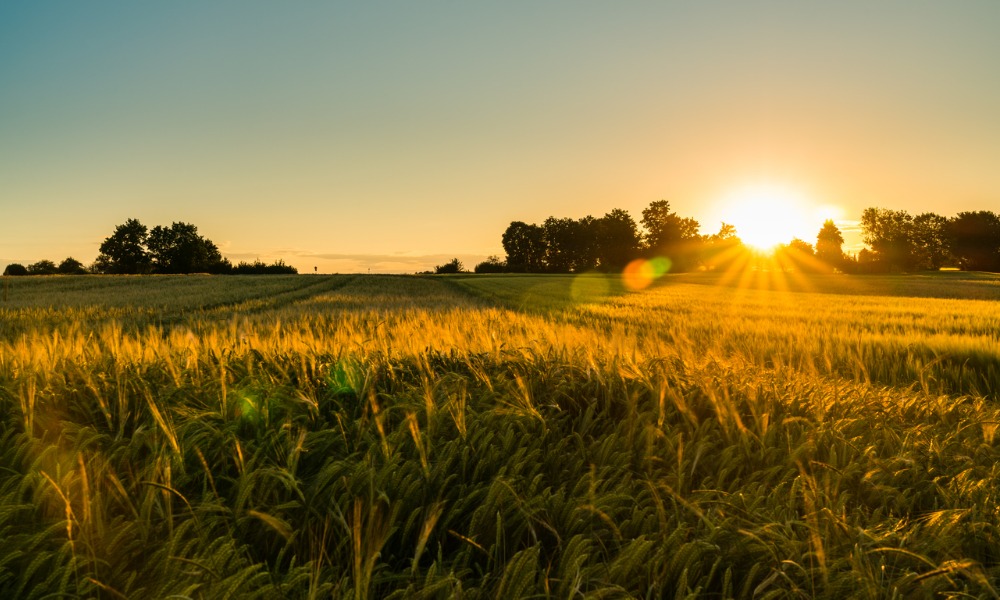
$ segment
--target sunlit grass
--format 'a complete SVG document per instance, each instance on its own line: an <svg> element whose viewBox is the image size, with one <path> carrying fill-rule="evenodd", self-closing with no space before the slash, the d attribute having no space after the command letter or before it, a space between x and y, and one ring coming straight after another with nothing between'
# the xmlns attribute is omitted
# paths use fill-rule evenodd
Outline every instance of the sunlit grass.
<svg viewBox="0 0 1000 600"><path fill-rule="evenodd" d="M37 284L17 282L0 312L0 596L177 597L725 597L931 597L937 594L996 597L1000 522L998 426L998 317L991 301L903 296L897 279L806 276L782 285L759 277L738 283L712 274L663 277L641 292L629 292L616 276L239 278L40 278ZM913 280L923 296L991 295L996 278ZM838 285L866 288L862 294L832 293Z"/></svg>

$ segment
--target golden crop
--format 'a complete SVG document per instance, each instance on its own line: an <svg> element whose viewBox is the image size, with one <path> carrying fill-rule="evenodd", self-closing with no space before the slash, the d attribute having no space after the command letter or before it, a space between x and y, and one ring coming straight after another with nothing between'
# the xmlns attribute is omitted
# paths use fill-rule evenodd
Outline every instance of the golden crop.
<svg viewBox="0 0 1000 600"><path fill-rule="evenodd" d="M0 308L0 596L173 597L399 597L902 597L946 595L997 596L1000 512L996 393L1000 386L998 280L972 276L914 279L909 297L905 279L814 276L788 282L732 280L697 274L669 277L641 293L626 293L616 278L603 276L57 277L11 280Z"/></svg>

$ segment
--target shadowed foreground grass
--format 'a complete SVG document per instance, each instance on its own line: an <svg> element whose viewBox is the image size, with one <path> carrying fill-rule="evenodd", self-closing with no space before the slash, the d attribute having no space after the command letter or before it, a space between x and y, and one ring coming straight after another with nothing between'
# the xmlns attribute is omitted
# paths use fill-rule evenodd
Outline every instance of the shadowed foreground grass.
<svg viewBox="0 0 1000 600"><path fill-rule="evenodd" d="M996 317L985 302L741 290L677 282L638 294L617 293L614 282L583 287L569 278L300 277L269 287L212 292L222 299L202 310L150 293L158 285L184 287L186 278L150 278L144 301L107 308L55 277L45 284L61 290L62 303L24 303L0 311L9 327L0 338L0 597L206 598L811 597L997 597L1000 538L997 429L1000 413L988 396L997 373ZM983 359L957 371L949 360L977 349Z"/></svg>

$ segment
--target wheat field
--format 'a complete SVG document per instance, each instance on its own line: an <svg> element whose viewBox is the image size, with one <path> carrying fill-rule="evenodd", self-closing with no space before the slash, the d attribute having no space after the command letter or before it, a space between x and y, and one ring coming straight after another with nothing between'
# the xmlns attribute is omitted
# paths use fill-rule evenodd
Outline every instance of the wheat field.
<svg viewBox="0 0 1000 600"><path fill-rule="evenodd" d="M636 293L611 276L282 276L42 277L5 280L0 308L0 598L829 598L1000 597L1000 409L1000 278L959 273L903 277L676 275Z"/></svg>

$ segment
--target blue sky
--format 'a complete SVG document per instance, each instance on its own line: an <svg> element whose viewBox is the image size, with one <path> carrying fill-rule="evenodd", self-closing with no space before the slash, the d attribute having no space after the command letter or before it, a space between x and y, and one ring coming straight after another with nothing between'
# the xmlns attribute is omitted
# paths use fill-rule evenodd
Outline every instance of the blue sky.
<svg viewBox="0 0 1000 600"><path fill-rule="evenodd" d="M661 197L712 232L731 211L732 189L766 183L795 189L803 203L841 207L845 227L869 205L953 214L961 210L1000 210L1000 2L589 2L419 3L109 2L0 3L0 264L75 257L89 264L115 225L134 217L149 225L192 222L234 260L281 258L305 271L420 271L458 255L469 265L501 250L500 235L511 220L543 221L548 215L578 217L624 207L638 220L642 208Z"/></svg>

